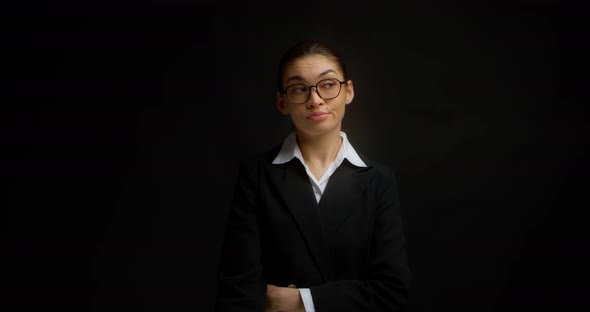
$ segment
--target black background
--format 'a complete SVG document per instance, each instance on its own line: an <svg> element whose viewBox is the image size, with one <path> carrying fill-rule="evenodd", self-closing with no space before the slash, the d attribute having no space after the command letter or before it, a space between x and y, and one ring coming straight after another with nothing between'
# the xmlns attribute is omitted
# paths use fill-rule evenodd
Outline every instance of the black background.
<svg viewBox="0 0 590 312"><path fill-rule="evenodd" d="M261 4L200 3L176 1L19 4L3 10L3 87L2 114L4 198L4 238L13 263L8 267L15 310L56 307L78 311L212 311L214 302L217 263L238 160L278 144L292 128L289 119L277 113L274 102L275 72L280 54L295 41L308 38L327 41L343 52L357 94L342 125L355 149L397 170L407 237L407 251L413 275L410 311L569 311L587 301L587 243L582 234L587 206L586 114L582 96L586 36L580 10L554 1L453 2L413 1L409 4L356 2Z"/></svg>

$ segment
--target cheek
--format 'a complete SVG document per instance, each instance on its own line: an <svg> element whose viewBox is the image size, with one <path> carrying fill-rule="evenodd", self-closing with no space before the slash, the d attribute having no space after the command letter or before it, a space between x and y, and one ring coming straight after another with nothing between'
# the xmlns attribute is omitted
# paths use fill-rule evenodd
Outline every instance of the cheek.
<svg viewBox="0 0 590 312"><path fill-rule="evenodd" d="M289 113L290 117L293 121L302 120L300 119L305 119L305 117L303 113L296 110L290 110Z"/></svg>
<svg viewBox="0 0 590 312"><path fill-rule="evenodd" d="M328 106L330 110L331 111L339 113L343 113L345 109L346 102L344 101L340 101L342 102L334 103L332 105L328 105Z"/></svg>

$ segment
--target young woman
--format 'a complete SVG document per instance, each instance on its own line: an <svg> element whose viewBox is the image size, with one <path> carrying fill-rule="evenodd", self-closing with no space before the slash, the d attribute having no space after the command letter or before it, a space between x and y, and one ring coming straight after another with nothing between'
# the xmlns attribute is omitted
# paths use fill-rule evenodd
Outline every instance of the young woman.
<svg viewBox="0 0 590 312"><path fill-rule="evenodd" d="M396 184L393 172L381 165L371 161L354 149L341 128L346 106L354 99L353 82L348 79L342 58L336 51L323 43L306 41L297 44L285 52L279 65L276 101L279 112L290 116L295 128L282 143L269 151L243 161L240 165L237 185L228 220L220 267L217 311L363 311L402 311L407 303L410 275L404 249L404 238Z"/></svg>

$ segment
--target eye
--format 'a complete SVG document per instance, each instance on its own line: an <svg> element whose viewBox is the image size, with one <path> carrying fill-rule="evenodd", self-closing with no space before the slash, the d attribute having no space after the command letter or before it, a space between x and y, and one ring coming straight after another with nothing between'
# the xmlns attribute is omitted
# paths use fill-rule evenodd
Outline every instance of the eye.
<svg viewBox="0 0 590 312"><path fill-rule="evenodd" d="M319 87L322 89L330 89L336 86L336 82L331 80L330 81L322 82Z"/></svg>
<svg viewBox="0 0 590 312"><path fill-rule="evenodd" d="M306 93L307 91L307 86L303 85L294 85L289 87L288 92L291 94L299 94Z"/></svg>

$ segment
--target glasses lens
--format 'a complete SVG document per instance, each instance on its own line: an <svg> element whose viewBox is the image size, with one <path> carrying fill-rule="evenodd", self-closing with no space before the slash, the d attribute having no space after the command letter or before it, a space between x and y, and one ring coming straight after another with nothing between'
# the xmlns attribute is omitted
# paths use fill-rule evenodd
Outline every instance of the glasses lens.
<svg viewBox="0 0 590 312"><path fill-rule="evenodd" d="M295 84L297 85L292 85L287 88L286 91L287 96L292 103L301 103L306 102L308 97L309 91L309 87L303 84Z"/></svg>
<svg viewBox="0 0 590 312"><path fill-rule="evenodd" d="M321 97L325 99L329 99L334 98L338 96L340 91L340 83L338 80L334 79L327 79L320 81L317 86L317 88Z"/></svg>

